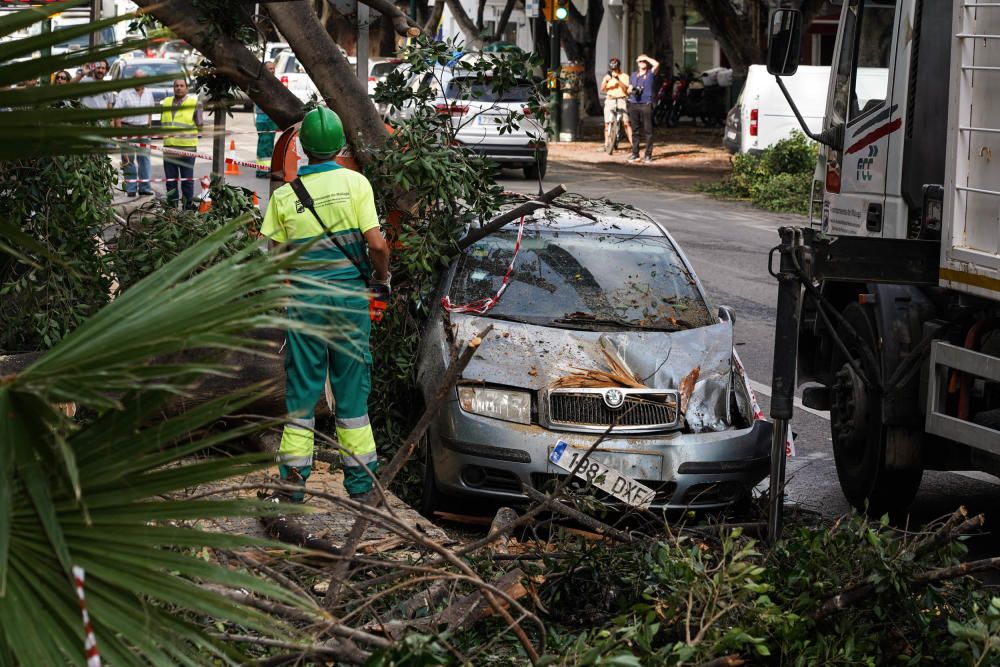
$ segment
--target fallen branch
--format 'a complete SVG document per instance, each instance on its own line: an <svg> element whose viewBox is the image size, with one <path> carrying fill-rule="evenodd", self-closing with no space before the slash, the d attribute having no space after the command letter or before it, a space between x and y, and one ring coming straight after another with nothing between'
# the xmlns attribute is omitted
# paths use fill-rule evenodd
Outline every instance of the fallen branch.
<svg viewBox="0 0 1000 667"><path fill-rule="evenodd" d="M497 543L493 550L499 554L507 554L510 543L508 526L516 521L518 517L516 511L508 507L502 507L497 510L495 517L490 525L490 533L497 532L500 536Z"/></svg>
<svg viewBox="0 0 1000 667"><path fill-rule="evenodd" d="M299 652L287 655L300 660L307 657L327 660L331 658L351 664L364 664L372 654L337 641L326 642L320 645L303 646L290 642L248 635L220 633L212 633L213 638L229 642L244 643L290 650ZM257 665L268 664L266 665L286 664L292 660L283 659L279 662L272 662L273 658L263 662L258 662Z"/></svg>
<svg viewBox="0 0 1000 667"><path fill-rule="evenodd" d="M445 401L464 370L478 350L483 340L492 330L493 326L489 325L475 337L468 342L465 348L449 366L444 378L430 403L426 408L423 414L393 458L377 478L383 488L388 488L395 477L409 459L421 439L426 432L437 412ZM337 604L342 582L346 580L350 567L350 560L354 555L368 525L368 519L360 513L341 548L341 554L345 556L345 560L335 566L323 604L329 609ZM366 504L377 507L383 499L379 497L370 499Z"/></svg>
<svg viewBox="0 0 1000 667"><path fill-rule="evenodd" d="M714 659L698 666L699 667L741 667L747 664L747 661L736 655L730 655Z"/></svg>
<svg viewBox="0 0 1000 667"><path fill-rule="evenodd" d="M915 558L930 553L972 529L983 526L986 517L981 514L959 523L966 513L964 506L954 513L945 524L928 538L916 544L913 550ZM866 581L852 586L825 601L810 617L819 622L840 611L848 608L862 601L875 593L876 589L874 584ZM972 572L994 567L1000 562L999 558L963 563L957 566L927 571L914 575L913 582L920 585L924 585L938 581L959 577Z"/></svg>
<svg viewBox="0 0 1000 667"><path fill-rule="evenodd" d="M528 201L493 219L482 226L472 230L456 243L459 251L464 250L478 241L501 229L508 224L518 219L522 216L527 215L540 208L548 207L557 197L566 192L565 188L561 183L536 199Z"/></svg>
<svg viewBox="0 0 1000 667"><path fill-rule="evenodd" d="M330 541L315 536L309 532L300 524L292 518L284 516L274 517L267 516L259 518L267 535L286 543L331 555L338 556L342 554L342 549Z"/></svg>
<svg viewBox="0 0 1000 667"><path fill-rule="evenodd" d="M527 484L522 484L522 491L531 499L544 505L548 508L584 525L597 533L623 543L632 543L633 539L630 535L561 502L554 497L545 495Z"/></svg>

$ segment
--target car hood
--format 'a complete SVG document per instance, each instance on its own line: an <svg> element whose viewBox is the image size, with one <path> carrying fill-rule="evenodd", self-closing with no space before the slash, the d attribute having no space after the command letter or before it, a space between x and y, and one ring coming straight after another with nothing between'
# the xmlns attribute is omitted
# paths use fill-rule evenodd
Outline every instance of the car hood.
<svg viewBox="0 0 1000 667"><path fill-rule="evenodd" d="M729 392L733 376L733 329L731 323L725 322L677 332L641 331L599 332L531 325L469 315L453 314L451 319L457 341L468 341L492 323L493 329L463 373L463 379L541 391L547 390L557 379L579 370L608 370L603 350L610 351L650 388L681 390L685 421L692 432L724 430L731 424Z"/></svg>

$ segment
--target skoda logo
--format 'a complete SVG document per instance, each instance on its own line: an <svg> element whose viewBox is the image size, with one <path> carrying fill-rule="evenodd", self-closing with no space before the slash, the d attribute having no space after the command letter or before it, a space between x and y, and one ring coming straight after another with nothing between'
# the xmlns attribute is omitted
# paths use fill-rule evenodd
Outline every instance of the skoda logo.
<svg viewBox="0 0 1000 667"><path fill-rule="evenodd" d="M618 389L609 389L603 393L603 400L608 407L614 409L620 408L624 403L625 398L623 392Z"/></svg>

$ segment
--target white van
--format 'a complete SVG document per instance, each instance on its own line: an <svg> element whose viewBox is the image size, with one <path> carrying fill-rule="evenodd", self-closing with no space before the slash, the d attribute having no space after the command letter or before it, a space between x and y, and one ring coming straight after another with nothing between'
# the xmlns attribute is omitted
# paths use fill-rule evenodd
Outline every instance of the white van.
<svg viewBox="0 0 1000 667"><path fill-rule="evenodd" d="M768 73L765 65L751 65L745 84L736 104L727 118L724 140L725 147L732 153L757 153L777 142L790 136L793 130L799 130L800 126L773 76ZM830 66L800 66L794 76L782 78L784 83L810 129L814 132L821 131L826 105L830 70Z"/></svg>
<svg viewBox="0 0 1000 667"><path fill-rule="evenodd" d="M792 132L801 129L799 124L773 76L768 73L764 65L754 65L749 68L748 77L735 106L728 114L723 142L731 153L758 153L777 142L790 136ZM811 131L817 133L821 132L828 94L830 68L826 66L800 66L794 76L781 78ZM856 73L858 98L855 102L862 108L871 100L884 98L887 87L887 70L883 68L858 68Z"/></svg>

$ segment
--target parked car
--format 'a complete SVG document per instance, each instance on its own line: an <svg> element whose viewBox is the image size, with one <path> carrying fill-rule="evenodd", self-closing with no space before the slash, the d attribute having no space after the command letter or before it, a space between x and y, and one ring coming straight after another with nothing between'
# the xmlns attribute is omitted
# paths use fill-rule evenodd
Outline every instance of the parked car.
<svg viewBox="0 0 1000 667"><path fill-rule="evenodd" d="M532 179L544 177L547 166L547 147L545 131L539 123L529 117L522 120L510 131L501 132L503 120L513 111L527 113L534 88L529 81L519 81L500 97L492 91L492 80L477 81L477 75L462 65L476 54L468 54L456 64L439 68L433 73L414 74L407 84L415 89L421 86L429 86L436 96L431 103L438 113L449 116L455 131L455 141L505 167L522 169L526 178ZM390 110L390 116L405 118L414 112L411 108Z"/></svg>
<svg viewBox="0 0 1000 667"><path fill-rule="evenodd" d="M184 40L170 40L160 45L156 50L155 57L169 59L184 63L191 55L194 51L193 47Z"/></svg>
<svg viewBox="0 0 1000 667"><path fill-rule="evenodd" d="M320 97L318 89L307 74L305 69L291 50L281 50L275 60L275 75L281 83L303 102L308 102L314 97ZM356 65L356 57L346 56L350 64ZM341 49L341 53L346 53Z"/></svg>
<svg viewBox="0 0 1000 667"><path fill-rule="evenodd" d="M552 207L526 217L518 251L518 222L473 244L451 265L434 298L434 311L420 342L417 379L425 402L431 402L452 360L450 340L467 341L490 325L494 326L429 429L424 444L424 511L461 508L476 499L504 503L523 501L522 483L540 489L567 473L548 460L558 442L581 454L610 427L610 433L593 454L594 459L656 491L652 507L718 509L744 498L767 473L771 424L756 418L755 400L733 349L734 312L725 306L714 312L697 276L666 228L645 213L606 201L563 195ZM644 386L579 386L564 379L582 370L607 370L613 358ZM447 296L452 305L480 303L500 291L512 261L509 283L495 307L483 314L452 312L447 323L443 318L441 300Z"/></svg>
<svg viewBox="0 0 1000 667"><path fill-rule="evenodd" d="M112 65L108 75L113 80L134 78L136 71L141 70L148 76L173 75L171 79L147 85L147 89L152 93L155 104L160 105L164 98L173 95L173 80L182 78L186 80L190 77L181 64L173 60L161 58L148 58L140 58L120 59ZM154 124L159 122L160 114L156 113L151 116Z"/></svg>
<svg viewBox="0 0 1000 667"><path fill-rule="evenodd" d="M368 87L368 92L369 96L373 96L378 82L384 80L387 75L401 65L404 61L393 58L388 59L372 59L369 64Z"/></svg>

